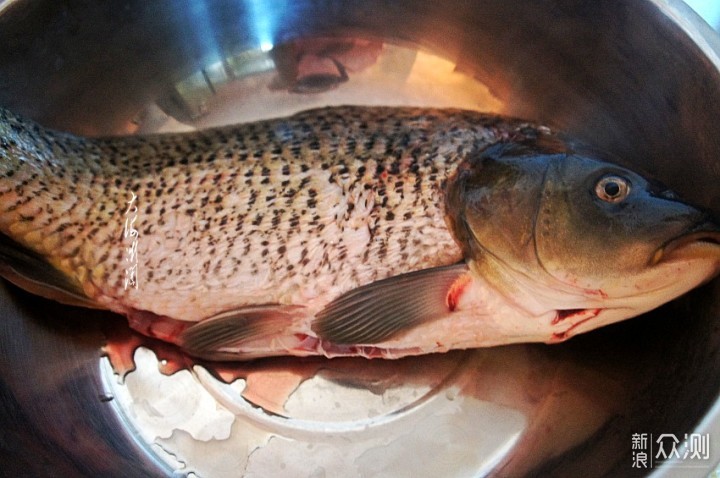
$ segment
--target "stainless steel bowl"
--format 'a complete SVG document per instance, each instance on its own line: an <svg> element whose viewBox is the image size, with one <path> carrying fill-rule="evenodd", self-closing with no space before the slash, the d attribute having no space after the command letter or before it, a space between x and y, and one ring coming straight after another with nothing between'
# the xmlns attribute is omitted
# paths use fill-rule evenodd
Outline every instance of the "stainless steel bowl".
<svg viewBox="0 0 720 478"><path fill-rule="evenodd" d="M0 470L9 476L158 476L193 474L200 476L448 476L532 474L546 476L706 475L720 460L720 281L715 281L648 315L553 346L525 345L415 358L394 362L351 360L273 360L237 366L230 386L215 378L224 372L202 364L168 377L157 372L175 352L157 344L146 344L134 355L138 369L120 381L102 354L102 344L134 344L121 318L41 301L3 283L0 290ZM335 103L420 103L485 109L538 120L563 129L662 180L689 199L720 214L720 39L679 0L569 1L565 0L389 1L148 1L0 0L0 104L55 128L91 135L177 130L277 115L315 105ZM711 437L702 459L652 462L661 435ZM645 434L652 468L637 469L634 434ZM322 79L302 77L301 53L316 61L309 69ZM328 62L329 50L347 66L347 79Z"/></svg>

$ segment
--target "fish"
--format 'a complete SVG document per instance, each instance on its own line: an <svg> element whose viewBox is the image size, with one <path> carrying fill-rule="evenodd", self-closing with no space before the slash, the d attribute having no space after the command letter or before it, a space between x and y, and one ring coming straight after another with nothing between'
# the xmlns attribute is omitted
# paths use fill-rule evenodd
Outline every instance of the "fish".
<svg viewBox="0 0 720 478"><path fill-rule="evenodd" d="M299 112L291 116L184 133L86 138L50 129L0 108L0 276L31 293L69 305L102 309L125 316L133 330L176 345L191 356L207 360L238 361L278 355L387 358L527 342L557 343L593 329L643 314L714 278L720 271L720 226L710 213L681 200L671 190L548 127L525 120L461 109L377 106L333 106Z"/></svg>

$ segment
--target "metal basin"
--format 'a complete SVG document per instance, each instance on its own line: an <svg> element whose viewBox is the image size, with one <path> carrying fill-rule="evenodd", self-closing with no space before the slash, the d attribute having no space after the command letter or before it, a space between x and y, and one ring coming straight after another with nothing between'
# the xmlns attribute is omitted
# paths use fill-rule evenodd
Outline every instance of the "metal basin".
<svg viewBox="0 0 720 478"><path fill-rule="evenodd" d="M3 283L0 292L0 467L10 476L291 476L416 476L525 475L560 476L707 475L720 459L720 327L720 281L716 280L655 312L554 346L523 345L407 359L395 362L352 360L270 360L225 367L184 363L175 350L133 337L120 317L44 302ZM90 136L189 129L283 114L312 106L339 103L426 104L484 109L541 121L563 129L665 182L685 197L720 214L720 39L679 0L553 1L549 0L407 1L204 1L192 2L4 0L0 10L0 104L56 128ZM121 380L103 353L134 348L137 369ZM679 458L668 463L656 458L662 435L678 438ZM685 439L711 437L700 455L683 457ZM637 461L640 451L648 456L647 468ZM117 371L123 355L111 353Z"/></svg>

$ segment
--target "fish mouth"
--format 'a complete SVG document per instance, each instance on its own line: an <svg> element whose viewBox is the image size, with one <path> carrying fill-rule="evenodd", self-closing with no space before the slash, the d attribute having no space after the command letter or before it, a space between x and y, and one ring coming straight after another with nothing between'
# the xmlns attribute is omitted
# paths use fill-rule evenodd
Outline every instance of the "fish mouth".
<svg viewBox="0 0 720 478"><path fill-rule="evenodd" d="M696 224L680 236L675 237L666 242L656 251L651 260L651 265L655 265L664 260L668 260L673 257L680 255L684 252L689 250L693 245L692 249L697 249L696 253L690 255L702 257L708 254L708 250L716 250L715 254L720 258L720 225L712 219L706 219Z"/></svg>

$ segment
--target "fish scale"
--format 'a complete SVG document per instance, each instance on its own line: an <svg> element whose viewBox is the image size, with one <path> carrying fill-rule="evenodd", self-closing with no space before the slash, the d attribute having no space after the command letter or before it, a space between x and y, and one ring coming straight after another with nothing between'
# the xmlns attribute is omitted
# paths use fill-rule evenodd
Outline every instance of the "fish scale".
<svg viewBox="0 0 720 478"><path fill-rule="evenodd" d="M197 321L242 304L314 302L319 306L335 295L363 284L404 272L460 261L460 250L445 226L441 185L464 154L498 138L496 131L514 131L521 125L470 111L408 108L336 107L303 112L292 117L184 134L88 139L47 131L28 121L3 113L17 145L4 149L3 175L14 183L22 175L24 186L0 195L2 232L47 258L49 262L73 279L91 299L114 311L143 310L180 320ZM128 241L122 239L128 202L136 194L138 243L137 288L124 288ZM17 213L26 213L31 217L18 224Z"/></svg>
<svg viewBox="0 0 720 478"><path fill-rule="evenodd" d="M214 360L234 360L284 354L397 358L408 355L530 341L561 342L576 334L644 313L720 273L720 226L713 218L638 174L574 149L578 144L541 126L504 117L453 109L344 106L309 110L289 117L181 134L86 139L48 130L0 109L0 275L41 296L73 305L108 309L125 315L134 330L177 344L193 356Z"/></svg>

